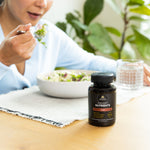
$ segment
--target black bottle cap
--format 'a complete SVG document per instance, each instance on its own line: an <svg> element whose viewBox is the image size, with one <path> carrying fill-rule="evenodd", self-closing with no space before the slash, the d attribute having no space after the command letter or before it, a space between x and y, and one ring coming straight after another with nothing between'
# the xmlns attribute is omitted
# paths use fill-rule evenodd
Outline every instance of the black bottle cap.
<svg viewBox="0 0 150 150"><path fill-rule="evenodd" d="M109 73L95 72L96 73L92 73L91 76L91 81L94 82L104 84L108 84L113 82L114 78L114 74L113 73Z"/></svg>

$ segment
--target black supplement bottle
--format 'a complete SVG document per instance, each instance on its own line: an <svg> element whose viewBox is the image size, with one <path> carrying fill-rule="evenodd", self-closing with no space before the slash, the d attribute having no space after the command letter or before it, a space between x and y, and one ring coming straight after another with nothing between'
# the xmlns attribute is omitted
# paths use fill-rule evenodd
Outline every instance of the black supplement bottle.
<svg viewBox="0 0 150 150"><path fill-rule="evenodd" d="M89 124L96 126L103 126L103 127L112 125L115 123L116 111L116 87L112 84L114 79L114 77L113 73L106 73L96 72L91 75L91 80L93 83L89 88L88 94L89 120Z"/></svg>

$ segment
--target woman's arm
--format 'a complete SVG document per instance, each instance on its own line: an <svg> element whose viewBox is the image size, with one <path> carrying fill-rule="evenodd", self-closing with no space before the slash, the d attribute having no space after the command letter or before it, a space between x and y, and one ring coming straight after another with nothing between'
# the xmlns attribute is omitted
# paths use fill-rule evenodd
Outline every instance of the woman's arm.
<svg viewBox="0 0 150 150"><path fill-rule="evenodd" d="M150 67L146 64L144 64L144 84L150 86Z"/></svg>

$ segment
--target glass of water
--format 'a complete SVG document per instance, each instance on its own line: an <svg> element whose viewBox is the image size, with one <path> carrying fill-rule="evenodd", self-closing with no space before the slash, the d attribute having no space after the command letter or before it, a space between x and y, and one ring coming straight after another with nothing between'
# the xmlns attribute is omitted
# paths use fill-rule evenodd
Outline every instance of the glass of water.
<svg viewBox="0 0 150 150"><path fill-rule="evenodd" d="M117 61L117 67L116 78L116 82L118 87L124 89L132 89L130 90L138 89L143 87L143 62L144 64L143 60L133 59L120 59L118 60Z"/></svg>

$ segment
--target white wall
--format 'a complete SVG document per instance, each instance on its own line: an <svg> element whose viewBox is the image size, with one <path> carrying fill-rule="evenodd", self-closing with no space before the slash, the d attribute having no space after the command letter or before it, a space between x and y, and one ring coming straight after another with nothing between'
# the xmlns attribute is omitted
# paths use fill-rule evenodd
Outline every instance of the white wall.
<svg viewBox="0 0 150 150"><path fill-rule="evenodd" d="M45 15L45 18L49 19L51 22L56 23L58 21L64 21L65 17L65 14L69 12L73 12L75 9L81 12L82 11L82 7L85 0L54 0L52 7L49 12Z"/></svg>

